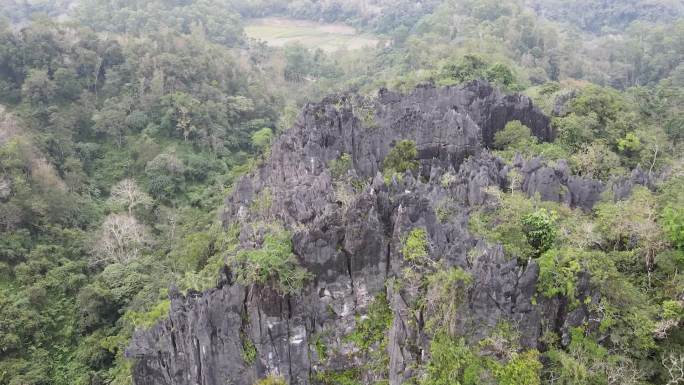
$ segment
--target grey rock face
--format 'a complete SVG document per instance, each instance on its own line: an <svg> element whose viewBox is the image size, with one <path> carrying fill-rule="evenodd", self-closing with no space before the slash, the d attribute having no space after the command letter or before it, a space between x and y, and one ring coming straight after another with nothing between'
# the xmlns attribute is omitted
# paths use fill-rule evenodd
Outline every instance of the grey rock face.
<svg viewBox="0 0 684 385"><path fill-rule="evenodd" d="M172 294L170 317L149 330L137 332L126 354L135 359L135 383L139 385L221 384L250 385L269 374L281 375L291 384L319 383L320 374L353 370L363 384L387 375L391 385L400 384L417 374L428 354L429 338L423 323L425 315L415 304L422 289L409 284L387 285L388 279L402 280L405 268L415 268L403 256L400 248L407 233L417 227L425 228L429 243L429 259L445 268L458 266L472 275L473 281L459 312L457 332L476 342L504 320L515 324L525 346L537 347L543 319L551 319L558 330L584 322L588 312L575 311L570 319L559 301L546 301L533 305L538 268L534 262L524 267L505 255L501 247L484 243L468 233L468 216L472 209L487 202L487 187L506 188L510 167L486 151L495 133L512 120L522 120L541 141L554 138L547 118L522 95L504 95L487 84L475 81L463 87L437 88L425 85L406 96L381 89L377 99L369 100L351 96L335 96L305 107L293 128L283 134L273 146L270 156L251 175L240 180L226 201L222 221L242 227L240 239L244 247L256 246L248 235L259 221L279 221L293 232L293 249L302 264L314 277L298 296L281 296L270 288L253 285L247 288L232 282L227 271L220 287L203 293ZM604 185L574 177L562 165L551 168L538 159L516 166L523 176L524 192L589 209ZM370 353L362 351L347 338L367 312L370 304L383 293L394 316L384 344L370 347L374 352L383 349L389 363L384 374L369 368ZM384 158L396 142L405 138L417 142L420 171L385 183L379 172ZM356 187L333 180L327 165L344 153L351 154ZM267 196L271 204L256 211L254 202Z"/></svg>
<svg viewBox="0 0 684 385"><path fill-rule="evenodd" d="M521 189L530 196L538 196L543 200L563 203L571 207L578 207L588 211L599 201L603 192L606 188L605 184L598 180L571 175L567 165L564 161L559 161L554 167L550 167L540 158L534 158L526 162L522 161L516 168L521 174L523 178Z"/></svg>

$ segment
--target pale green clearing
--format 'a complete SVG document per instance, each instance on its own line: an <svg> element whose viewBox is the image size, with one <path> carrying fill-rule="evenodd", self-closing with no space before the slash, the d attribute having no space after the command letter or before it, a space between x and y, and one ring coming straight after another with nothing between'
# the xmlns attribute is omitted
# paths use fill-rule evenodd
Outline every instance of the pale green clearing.
<svg viewBox="0 0 684 385"><path fill-rule="evenodd" d="M247 21L245 31L248 37L265 41L269 46L280 47L290 43L299 43L309 48L319 48L328 52L332 52L342 49L351 50L377 46L379 39L371 34L361 34L354 28L340 23L326 24L309 21L284 18L269 17L269 18L252 19Z"/></svg>

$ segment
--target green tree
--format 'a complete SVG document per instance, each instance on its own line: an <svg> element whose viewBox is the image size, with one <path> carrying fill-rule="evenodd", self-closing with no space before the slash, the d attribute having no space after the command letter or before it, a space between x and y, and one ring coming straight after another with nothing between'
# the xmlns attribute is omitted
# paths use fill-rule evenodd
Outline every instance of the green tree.
<svg viewBox="0 0 684 385"><path fill-rule="evenodd" d="M541 208L522 217L521 224L527 241L536 251L537 256L542 254L551 248L556 240L558 231L556 223L558 219L557 213L553 211L549 211L544 208Z"/></svg>
<svg viewBox="0 0 684 385"><path fill-rule="evenodd" d="M407 171L415 171L418 167L419 163L416 159L418 154L415 142L410 140L400 140L389 152L383 162L383 168L386 173L403 173Z"/></svg>
<svg viewBox="0 0 684 385"><path fill-rule="evenodd" d="M663 228L670 242L677 248L684 250L684 207L678 207L671 205L664 208L661 215L661 220Z"/></svg>
<svg viewBox="0 0 684 385"><path fill-rule="evenodd" d="M479 79L485 79L485 72L487 68L487 64L480 56L468 54L456 60L443 65L439 73L439 80L440 84L458 84L472 80ZM497 75L496 73L492 73L492 75Z"/></svg>
<svg viewBox="0 0 684 385"><path fill-rule="evenodd" d="M496 63L488 68L485 73L485 78L490 82L501 85L505 87L509 87L513 86L516 82L516 78L512 71L509 67L505 65L500 63Z"/></svg>
<svg viewBox="0 0 684 385"><path fill-rule="evenodd" d="M570 156L570 164L574 172L580 175L601 180L606 180L612 175L619 175L625 173L620 164L620 157L612 151L601 141L597 141L583 147L572 155Z"/></svg>
<svg viewBox="0 0 684 385"><path fill-rule="evenodd" d="M55 97L58 90L56 85L50 78L46 70L31 69L28 73L26 78L22 86L22 97L30 103L36 106L47 105Z"/></svg>
<svg viewBox="0 0 684 385"><path fill-rule="evenodd" d="M271 143L273 139L273 133L271 129L267 127L265 127L253 133L251 137L251 142L253 147L263 152Z"/></svg>
<svg viewBox="0 0 684 385"><path fill-rule="evenodd" d="M512 121L507 123L503 130L497 132L494 137L494 147L501 150L508 148L516 150L525 150L536 143L536 138L532 137L530 128L524 125L519 121Z"/></svg>

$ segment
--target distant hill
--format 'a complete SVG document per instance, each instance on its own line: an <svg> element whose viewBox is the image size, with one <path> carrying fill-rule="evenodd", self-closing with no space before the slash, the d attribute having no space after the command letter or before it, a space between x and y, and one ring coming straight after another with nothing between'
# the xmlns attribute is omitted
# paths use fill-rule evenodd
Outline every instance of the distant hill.
<svg viewBox="0 0 684 385"><path fill-rule="evenodd" d="M599 1L591 0L532 0L530 6L540 15L558 22L571 24L585 31L595 33L611 33L623 31L634 22L671 22L684 15L684 2L676 0L603 0Z"/></svg>

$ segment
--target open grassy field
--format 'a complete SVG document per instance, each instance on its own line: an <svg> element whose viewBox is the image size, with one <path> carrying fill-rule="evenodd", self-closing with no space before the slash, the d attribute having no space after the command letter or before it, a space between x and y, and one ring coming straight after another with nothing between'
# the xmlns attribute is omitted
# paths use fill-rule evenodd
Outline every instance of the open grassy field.
<svg viewBox="0 0 684 385"><path fill-rule="evenodd" d="M368 34L360 34L352 27L342 24L327 24L301 20L271 17L271 18L252 19L246 23L245 31L249 37L265 41L269 46L280 47L290 43L298 42L309 48L320 48L331 53L340 49L358 49L370 46L375 47L379 41L375 36Z"/></svg>

